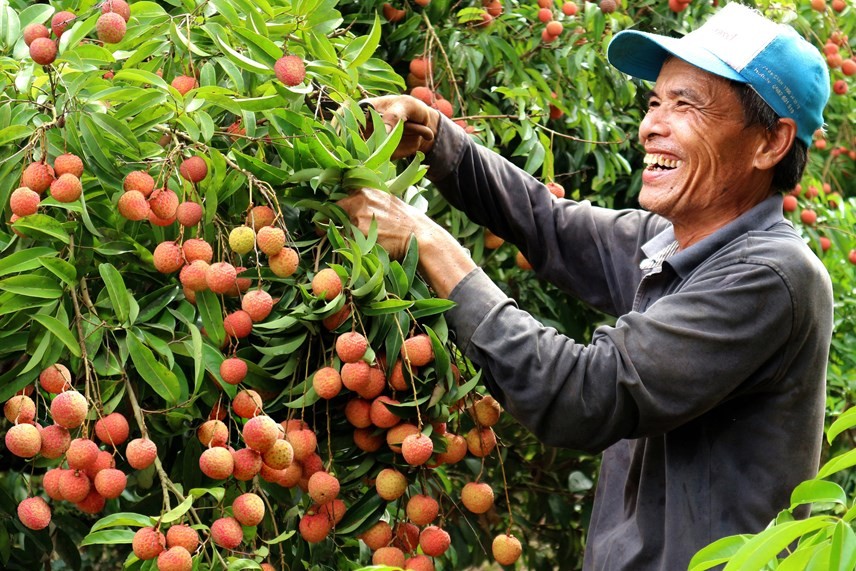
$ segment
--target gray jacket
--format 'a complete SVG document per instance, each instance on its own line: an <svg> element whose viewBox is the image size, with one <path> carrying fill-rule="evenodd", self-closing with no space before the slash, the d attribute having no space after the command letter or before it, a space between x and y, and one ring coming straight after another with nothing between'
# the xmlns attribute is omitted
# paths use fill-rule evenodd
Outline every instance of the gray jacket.
<svg viewBox="0 0 856 571"><path fill-rule="evenodd" d="M832 290L827 271L782 214L782 197L771 197L714 234L658 263L655 255L674 241L671 225L661 217L639 210L616 211L553 197L536 179L474 142L452 122L443 120L429 160L429 177L452 204L501 237L517 245L540 277L618 319L615 325L599 327L586 345L544 326L516 306L481 270L473 270L450 294L458 306L446 314L461 350L483 369L486 386L507 410L546 444L604 453L588 535L584 568L591 570L672 570L685 568L695 551L725 535L760 532L788 503L793 487L816 474L823 435L826 367L832 327Z"/></svg>

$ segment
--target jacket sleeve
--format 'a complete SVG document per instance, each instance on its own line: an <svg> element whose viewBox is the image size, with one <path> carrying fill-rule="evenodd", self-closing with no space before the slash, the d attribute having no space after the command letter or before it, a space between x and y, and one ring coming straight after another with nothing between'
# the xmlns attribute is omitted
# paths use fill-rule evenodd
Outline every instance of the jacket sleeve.
<svg viewBox="0 0 856 571"><path fill-rule="evenodd" d="M631 312L619 318L614 327L599 327L588 345L581 344L540 323L519 308L479 269L472 271L449 296L458 305L446 314L460 350L482 369L486 386L508 412L547 444L597 452L622 439L659 435L704 413L737 392L760 390L745 381L754 375L773 382L782 369L781 354L775 351L786 342L793 326L793 305L788 287L777 271L763 264L741 263L715 270L676 293L657 300L645 313Z"/></svg>
<svg viewBox="0 0 856 571"><path fill-rule="evenodd" d="M639 210L613 210L594 207L586 201L580 202L555 198L538 180L499 155L474 142L464 131L446 118L441 118L440 128L430 155L428 177L452 205L466 213L468 217L519 248L539 277L552 283L598 309L612 315L619 315L631 310L635 287L641 276L638 266L642 256L640 246L668 225L661 217Z"/></svg>

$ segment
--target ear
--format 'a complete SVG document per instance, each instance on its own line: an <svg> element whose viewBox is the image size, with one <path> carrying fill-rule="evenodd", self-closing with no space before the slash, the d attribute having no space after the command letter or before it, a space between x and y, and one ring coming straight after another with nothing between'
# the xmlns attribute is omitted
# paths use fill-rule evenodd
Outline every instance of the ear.
<svg viewBox="0 0 856 571"><path fill-rule="evenodd" d="M771 131L765 130L761 142L754 157L753 166L760 170L768 170L773 168L782 160L792 147L796 136L797 130L796 125L794 120L789 118L782 118L778 120L776 128Z"/></svg>

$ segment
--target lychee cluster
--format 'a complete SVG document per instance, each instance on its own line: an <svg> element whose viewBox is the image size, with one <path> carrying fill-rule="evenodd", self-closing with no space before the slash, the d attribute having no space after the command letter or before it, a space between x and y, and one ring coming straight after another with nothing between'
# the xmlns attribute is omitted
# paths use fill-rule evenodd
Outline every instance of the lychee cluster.
<svg viewBox="0 0 856 571"><path fill-rule="evenodd" d="M83 162L78 156L71 153L65 153L56 157L53 166L45 161L32 162L23 171L19 187L11 193L9 204L12 215L9 222L13 223L23 217L36 214L41 204L42 197L47 190L53 199L61 203L69 203L78 200L82 194L83 188L81 180L84 170Z"/></svg>

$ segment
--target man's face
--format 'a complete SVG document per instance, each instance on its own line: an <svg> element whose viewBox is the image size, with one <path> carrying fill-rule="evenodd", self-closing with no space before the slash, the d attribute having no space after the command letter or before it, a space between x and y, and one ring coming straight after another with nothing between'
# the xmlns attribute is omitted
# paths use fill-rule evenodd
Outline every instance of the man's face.
<svg viewBox="0 0 856 571"><path fill-rule="evenodd" d="M747 208L747 201L757 201L758 172L753 168L753 159L762 131L759 127L746 128L738 96L728 81L697 68L677 58L670 58L663 66L649 100L649 108L640 126L640 140L646 152L640 203L643 207L667 218L676 226L708 225L714 219L729 220Z"/></svg>

